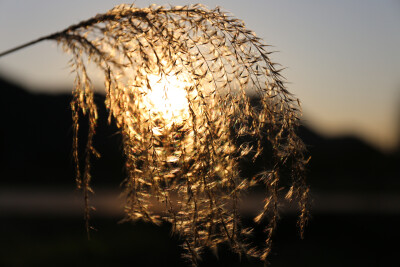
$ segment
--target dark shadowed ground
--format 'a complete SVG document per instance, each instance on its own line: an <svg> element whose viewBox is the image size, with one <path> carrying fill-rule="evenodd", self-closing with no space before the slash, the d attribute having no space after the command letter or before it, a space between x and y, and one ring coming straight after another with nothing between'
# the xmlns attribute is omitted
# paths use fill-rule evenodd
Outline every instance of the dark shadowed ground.
<svg viewBox="0 0 400 267"><path fill-rule="evenodd" d="M55 216L27 217L2 216L0 262L1 266L161 266L188 266L180 257L180 242L175 238L171 238L168 225L158 227L141 223L132 224L130 223L118 224L118 220L109 218L96 218L94 224L98 230L92 234L91 240L87 240L81 218L59 217ZM271 266L397 266L398 250L397 244L399 236L392 231L398 227L400 221L399 216L393 216L338 214L315 214L307 230L306 238L302 241L298 237L294 216L285 216L280 222L273 249L270 259ZM219 253L219 261L210 253L206 253L201 266L262 266L262 264L244 259L240 261L238 257L223 249Z"/></svg>
<svg viewBox="0 0 400 267"><path fill-rule="evenodd" d="M100 109L100 121L95 144L102 156L93 166L93 184L97 193L92 200L97 209L91 222L98 231L92 231L91 240L87 239L83 221L81 196L75 191L72 156L72 123L69 105L70 95L38 95L32 94L15 85L0 79L0 110L2 117L0 130L0 266L189 266L180 256L180 241L178 237L171 237L168 224L159 227L142 223L118 223L122 217L116 192L124 176L120 139L114 126L107 126L104 107ZM314 199L312 217L306 230L305 240L300 240L296 225L296 215L292 209L285 207L274 239L273 249L269 259L272 266L397 266L400 235L400 153L384 154L355 137L329 139L319 135L309 128L303 126L299 131L308 146L312 159L309 166L309 181ZM258 262L238 257L225 248L220 248L217 259L212 252L206 252L201 266L263 266ZM262 232L259 228L254 237L260 239ZM86 141L82 131L82 145Z"/></svg>

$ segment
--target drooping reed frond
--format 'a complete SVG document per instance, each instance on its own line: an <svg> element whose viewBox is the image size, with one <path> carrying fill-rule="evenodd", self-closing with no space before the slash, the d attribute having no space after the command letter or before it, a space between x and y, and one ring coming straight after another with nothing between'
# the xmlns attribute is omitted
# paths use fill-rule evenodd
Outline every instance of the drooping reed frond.
<svg viewBox="0 0 400 267"><path fill-rule="evenodd" d="M279 212L278 208L282 177L289 169L291 184L286 190L286 197L297 201L300 210L299 225L302 233L307 219L308 188L304 178L305 147L296 133L300 114L298 102L287 90L281 74L269 57L266 45L239 20L222 11L218 8L210 10L201 5L174 7L151 6L147 8L138 8L132 5L121 5L44 39L55 39L72 55L71 66L76 74L74 98L71 104L74 122L74 155L77 172L77 184L85 193L87 222L89 218L88 195L90 191L90 157L96 154L92 141L96 126L97 114L92 85L86 70L88 62L93 62L105 73L106 107L122 132L127 174L124 186L126 201L125 213L129 220L141 219L157 224L163 221L171 222L174 231L183 238L187 256L195 266L204 247L214 248L223 243L228 243L235 252L265 259L270 251L272 235L276 227ZM264 208L254 220L258 222L267 221L267 236L263 248L258 248L247 242L250 230L242 225L239 209L243 195L256 185L264 185L266 194ZM90 123L84 168L79 163L78 146L79 112L87 115ZM239 166L242 161L262 162L263 168L251 177L243 177ZM250 94L258 99L257 105L250 103ZM154 212L153 205L162 206L162 212ZM265 156L266 143L271 156Z"/></svg>

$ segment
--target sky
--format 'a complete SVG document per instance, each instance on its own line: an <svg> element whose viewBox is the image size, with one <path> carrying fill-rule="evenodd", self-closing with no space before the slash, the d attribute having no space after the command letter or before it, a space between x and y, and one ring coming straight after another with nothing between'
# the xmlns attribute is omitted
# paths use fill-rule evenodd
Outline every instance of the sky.
<svg viewBox="0 0 400 267"><path fill-rule="evenodd" d="M246 26L252 30L277 52L271 55L273 61L287 68L283 73L288 82L288 89L302 101L304 122L320 133L329 136L355 135L384 151L391 151L400 138L400 0L334 0L328 1L306 0L277 1L267 0L223 0L199 2L211 8L219 6L245 22ZM127 1L98 0L70 0L66 1L48 0L25 1L19 0L0 0L0 52L48 34L64 29L70 25L89 18L98 13L104 13L114 6ZM55 42L47 41L0 58L0 76L10 79L26 87L33 92L45 92L54 93L71 91L74 78L67 66L69 57L62 52ZM175 1L171 0L149 1L135 0L135 6L146 7L153 3L160 5L168 4L175 5L193 4L201 1ZM100 75L93 73L92 80L103 80Z"/></svg>

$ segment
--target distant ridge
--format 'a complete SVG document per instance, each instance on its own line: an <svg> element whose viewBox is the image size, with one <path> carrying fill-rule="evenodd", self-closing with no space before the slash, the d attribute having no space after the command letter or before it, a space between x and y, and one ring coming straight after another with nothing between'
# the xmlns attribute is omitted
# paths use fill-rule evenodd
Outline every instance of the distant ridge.
<svg viewBox="0 0 400 267"><path fill-rule="evenodd" d="M0 77L0 111L3 115L0 127L0 184L49 185L74 185L74 174L72 158L72 123L70 106L71 94L33 94L21 87ZM356 137L327 138L318 134L308 127L302 126L299 130L300 135L306 144L312 157L309 166L309 180L312 190L337 191L355 191L400 190L398 158L394 155L386 155ZM121 138L115 125L107 126L107 116L104 104L104 97L96 94L96 99L99 109L99 124L95 140L95 146L103 157L93 162L93 185L104 184L117 186L124 180L124 162L122 154ZM82 127L81 144L85 144L85 129L87 125L83 118Z"/></svg>
<svg viewBox="0 0 400 267"><path fill-rule="evenodd" d="M71 94L34 94L0 77L0 89L2 96L0 100L0 110L3 117L0 127L0 171L1 183L11 183L36 184L45 183L51 185L74 183L74 174L72 156L72 123L70 106ZM115 126L108 126L106 112L103 102L103 97L96 95L96 99L99 104L99 112L100 116L97 136L95 138L95 144L101 154L102 158L94 162L93 174L96 180L108 182L118 178L117 185L122 181L123 173L123 162L121 154L119 136L115 134L117 130ZM82 119L82 132L87 128L87 124ZM83 132L81 144L84 149L85 136Z"/></svg>

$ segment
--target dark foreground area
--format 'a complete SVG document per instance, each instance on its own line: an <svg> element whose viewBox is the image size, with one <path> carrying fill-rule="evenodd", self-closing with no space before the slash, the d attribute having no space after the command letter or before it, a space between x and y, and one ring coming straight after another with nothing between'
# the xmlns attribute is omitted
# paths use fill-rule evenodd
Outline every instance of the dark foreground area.
<svg viewBox="0 0 400 267"><path fill-rule="evenodd" d="M169 225L164 225L160 227L142 223L118 223L118 219L104 218L93 218L93 224L97 229L88 241L82 218L60 217L23 217L9 216L1 218L0 241L0 266L190 266L180 256L181 251L180 240L176 237L171 238ZM305 240L300 240L296 226L296 217L291 215L285 216L281 219L275 238L272 253L269 259L272 266L397 266L398 241L400 237L400 231L393 232L400 224L400 217L391 215L345 214L314 214L306 232ZM262 266L262 264L253 260L241 259L222 247L218 254L218 259L211 253L205 253L201 266Z"/></svg>

